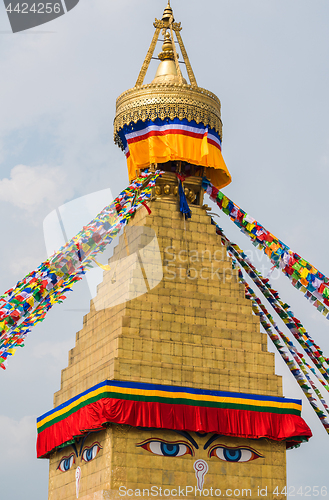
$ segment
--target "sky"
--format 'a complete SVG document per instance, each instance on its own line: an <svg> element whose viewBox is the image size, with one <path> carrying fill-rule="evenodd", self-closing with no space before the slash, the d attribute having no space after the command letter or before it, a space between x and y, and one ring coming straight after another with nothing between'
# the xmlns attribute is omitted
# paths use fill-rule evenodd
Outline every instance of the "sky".
<svg viewBox="0 0 329 500"><path fill-rule="evenodd" d="M13 35L3 4L0 8L0 206L2 226L0 270L0 292L4 292L47 258L43 223L48 214L67 202L108 188L114 197L129 184L124 154L113 144L113 123L116 97L134 85L154 32L154 17L161 18L167 0L81 0L73 10L48 24ZM326 222L329 155L329 59L328 2L324 0L207 0L172 0L175 18L183 24L182 36L199 85L214 92L221 99L223 126L223 156L234 180L223 192L275 235L328 276L327 250L329 241ZM85 281L78 284L65 303L54 307L44 322L33 330L24 346L10 361L8 369L0 372L0 427L2 431L0 462L1 498L36 500L47 498L48 464L46 460L37 460L35 451L36 431L35 419L53 407L53 393L59 389L61 369L67 366L68 352L74 345L76 332L81 329L83 316L89 311L90 291ZM286 367L277 359L276 370L283 378L285 396L303 399L303 416L315 434L309 443L287 453L288 482L290 487L329 486L326 463L329 438ZM274 285L328 356L329 350L329 324L284 277L273 276ZM266 272L269 267L265 257L256 251L223 213L219 221L229 238L248 250L255 264ZM147 81L151 81L157 65L152 62Z"/></svg>

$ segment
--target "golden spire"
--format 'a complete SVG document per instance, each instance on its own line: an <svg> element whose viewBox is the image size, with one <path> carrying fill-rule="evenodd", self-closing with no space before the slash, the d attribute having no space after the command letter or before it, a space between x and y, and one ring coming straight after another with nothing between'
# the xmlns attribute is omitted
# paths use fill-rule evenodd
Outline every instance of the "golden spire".
<svg viewBox="0 0 329 500"><path fill-rule="evenodd" d="M166 60L164 59L169 59L174 60L174 55L173 46L170 35L168 32L166 32L164 42L162 48L162 52L158 53L158 58L162 61Z"/></svg>
<svg viewBox="0 0 329 500"><path fill-rule="evenodd" d="M175 53L175 48L170 35L167 31L164 37L164 42L162 48L162 52L158 53L158 57L161 61L159 65L154 79L152 83L180 83L186 84L187 82L183 77L178 66L179 65L177 52Z"/></svg>
<svg viewBox="0 0 329 500"><path fill-rule="evenodd" d="M123 148L118 132L123 126L140 120L145 121L149 119L154 120L158 117L162 119L168 118L172 119L177 118L204 124L214 129L222 136L221 107L219 99L212 93L204 89L198 87L181 35L181 23L175 22L172 8L169 0L161 20L155 19L154 25L155 31L153 38L134 88L125 92L117 99L116 114L114 122L114 129L115 142ZM160 62L154 79L151 84L144 85L144 80L159 40L160 32L164 38L162 50L159 55ZM179 46L189 79L189 83L183 78L176 48L176 42Z"/></svg>
<svg viewBox="0 0 329 500"><path fill-rule="evenodd" d="M156 29L148 52L145 59L136 83L136 87L143 85L144 80L152 58L154 54L155 48L158 41L161 30L163 35L165 36L169 30L171 36L172 48L174 56L173 62L174 61L176 68L175 76L177 76L180 84L186 83L183 78L179 65L178 57L175 46L174 31L181 49L187 69L190 82L192 86L197 86L196 81L181 38L179 33L182 29L180 23L175 23L173 11L170 5L170 1L168 1L168 5L164 10L163 15L161 20L155 19L154 26Z"/></svg>
<svg viewBox="0 0 329 500"><path fill-rule="evenodd" d="M164 11L162 19L162 21L170 23L171 17L173 22L174 20L173 15L173 11L170 5L170 0L168 0L168 4Z"/></svg>

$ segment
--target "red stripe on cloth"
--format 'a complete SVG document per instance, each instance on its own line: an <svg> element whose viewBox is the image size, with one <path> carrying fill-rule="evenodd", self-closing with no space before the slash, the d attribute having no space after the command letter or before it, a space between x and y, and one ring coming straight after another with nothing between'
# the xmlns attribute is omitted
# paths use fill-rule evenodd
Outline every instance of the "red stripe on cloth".
<svg viewBox="0 0 329 500"><path fill-rule="evenodd" d="M217 142L212 139L206 134L201 135L201 134L194 133L190 131L186 131L178 129L168 129L170 130L158 131L159 130L153 131L147 132L147 133L127 140L127 144L137 143L143 140L145 140L151 137L159 136L174 135L181 135L203 140L204 136L207 135L207 139L208 143L212 145L221 151L221 146Z"/></svg>
<svg viewBox="0 0 329 500"><path fill-rule="evenodd" d="M215 141L210 138L209 139L209 135L207 139L207 140L209 144L213 145L214 146L220 150L221 152L221 146Z"/></svg>
<svg viewBox="0 0 329 500"><path fill-rule="evenodd" d="M145 134L127 140L128 145L129 144L139 142L153 136L178 135L183 135L202 140L204 136L204 134L200 134L194 133L190 131L186 131L178 129L168 129L170 130L158 131L159 130L150 131Z"/></svg>
<svg viewBox="0 0 329 500"><path fill-rule="evenodd" d="M291 443L298 442L298 437L310 438L312 434L311 430L300 416L289 414L281 414L243 410L197 407L186 405L173 405L162 403L134 401L109 398L105 398L80 409L65 419L40 432L37 441L37 454L38 458L47 456L58 447L76 437L82 436L85 432L99 429L107 423L124 424L136 427L179 430L207 433L217 433L222 435L254 439L267 438L278 441L287 440Z"/></svg>

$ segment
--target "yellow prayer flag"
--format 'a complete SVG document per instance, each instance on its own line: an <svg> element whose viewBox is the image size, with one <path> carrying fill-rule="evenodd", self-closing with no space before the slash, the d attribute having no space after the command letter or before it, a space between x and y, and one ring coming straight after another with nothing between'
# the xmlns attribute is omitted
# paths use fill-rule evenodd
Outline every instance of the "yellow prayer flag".
<svg viewBox="0 0 329 500"><path fill-rule="evenodd" d="M307 277L309 273L308 269L306 268L302 269L299 272L300 276L303 278L307 278ZM304 286L307 286L308 282L307 284Z"/></svg>

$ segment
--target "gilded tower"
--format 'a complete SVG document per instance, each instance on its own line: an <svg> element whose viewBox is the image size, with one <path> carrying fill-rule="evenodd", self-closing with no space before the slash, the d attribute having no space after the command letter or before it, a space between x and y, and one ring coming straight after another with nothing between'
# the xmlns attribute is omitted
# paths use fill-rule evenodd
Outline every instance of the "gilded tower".
<svg viewBox="0 0 329 500"><path fill-rule="evenodd" d="M62 371L61 388L54 396L54 409L38 419L38 455L49 458L49 500L97 499L146 496L185 496L192 499L201 496L282 498L273 491L281 492L286 483L286 447L300 442L310 432L300 416L300 402L282 398L282 379L275 374L274 355L268 352L266 335L260 332L259 318L255 317L225 250L221 245L204 202L203 177L209 178L214 186L223 187L232 180L221 154L222 123L220 101L214 94L198 86L181 37L181 25L175 21L169 2L161 19L154 22L155 33L135 86L118 97L114 129L115 142L125 151L130 180L144 172L163 171L156 182L150 203L140 208L124 230L88 314L84 317L83 328L76 334L76 346L70 351L68 367ZM160 62L152 84L144 84L144 79L161 33L163 46L158 56ZM184 79L180 69L179 50L185 63L189 82Z"/></svg>

